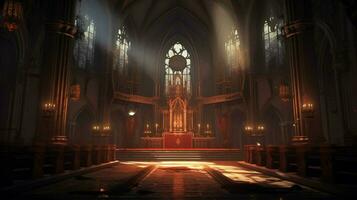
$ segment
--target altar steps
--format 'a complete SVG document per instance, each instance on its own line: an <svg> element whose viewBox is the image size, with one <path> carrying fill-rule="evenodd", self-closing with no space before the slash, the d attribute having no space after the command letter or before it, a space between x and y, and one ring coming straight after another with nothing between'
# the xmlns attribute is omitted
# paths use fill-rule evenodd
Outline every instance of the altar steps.
<svg viewBox="0 0 357 200"><path fill-rule="evenodd" d="M156 150L134 149L118 149L116 156L119 161L232 161L241 160L241 154L239 149L224 149L212 150L208 149L202 150Z"/></svg>

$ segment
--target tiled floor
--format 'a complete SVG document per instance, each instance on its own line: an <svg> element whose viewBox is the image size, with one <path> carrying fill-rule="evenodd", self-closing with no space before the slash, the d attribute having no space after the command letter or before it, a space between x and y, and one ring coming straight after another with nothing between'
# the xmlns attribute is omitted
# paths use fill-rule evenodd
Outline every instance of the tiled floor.
<svg viewBox="0 0 357 200"><path fill-rule="evenodd" d="M298 187L293 183L264 175L254 171L244 169L240 167L234 162L123 162L117 166L67 180L35 190L22 197L29 199L129 199L232 199L274 199L278 200L283 199L333 199L326 194L303 187ZM158 166L136 186L130 190L124 191L119 191L123 182L136 174L145 167L151 165ZM235 186L238 190L228 190L224 188L204 170L206 166L213 168L236 182ZM290 189L293 185L295 189Z"/></svg>

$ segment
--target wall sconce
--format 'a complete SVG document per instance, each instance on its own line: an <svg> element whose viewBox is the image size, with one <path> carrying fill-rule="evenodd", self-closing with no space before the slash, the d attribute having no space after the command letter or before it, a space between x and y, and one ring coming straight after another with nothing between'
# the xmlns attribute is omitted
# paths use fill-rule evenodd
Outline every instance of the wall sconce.
<svg viewBox="0 0 357 200"><path fill-rule="evenodd" d="M314 109L314 105L311 103L304 103L302 106L301 112L306 116L304 117L311 117L309 118L313 117Z"/></svg>
<svg viewBox="0 0 357 200"><path fill-rule="evenodd" d="M110 125L108 124L107 124L103 126L103 131L110 131L111 129Z"/></svg>
<svg viewBox="0 0 357 200"><path fill-rule="evenodd" d="M98 135L99 135L100 131L100 126L98 125L94 125L93 124L92 129L93 134Z"/></svg>
<svg viewBox="0 0 357 200"><path fill-rule="evenodd" d="M102 126L97 124L96 124L92 126L92 133L96 136L109 136L111 132L111 129L110 124L106 124Z"/></svg>
<svg viewBox="0 0 357 200"><path fill-rule="evenodd" d="M265 130L265 126L261 124L259 125L255 126L257 127L250 125L246 125L244 128L245 133L250 136L260 136L264 135Z"/></svg>
<svg viewBox="0 0 357 200"><path fill-rule="evenodd" d="M253 131L253 127L248 125L244 127L244 129L248 134L248 132L252 132Z"/></svg>
<svg viewBox="0 0 357 200"><path fill-rule="evenodd" d="M53 115L55 113L56 109L56 105L52 103L45 103L43 106L42 111L43 109L43 114L48 117L49 116Z"/></svg>

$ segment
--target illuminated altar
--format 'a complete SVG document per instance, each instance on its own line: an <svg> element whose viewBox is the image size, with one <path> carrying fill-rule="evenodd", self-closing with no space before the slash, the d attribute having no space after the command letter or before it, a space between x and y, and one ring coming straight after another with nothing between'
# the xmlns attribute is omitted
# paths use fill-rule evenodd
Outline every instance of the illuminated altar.
<svg viewBox="0 0 357 200"><path fill-rule="evenodd" d="M167 64L165 67L166 74L165 75L165 85L166 101L165 105L160 108L162 123L155 123L155 133L149 138L147 133L151 132L148 125L144 129L144 137L142 137L142 146L152 148L156 148L160 147L165 148L193 148L195 147L206 148L210 146L214 138L211 134L206 134L206 138L201 136L199 127L195 135L193 126L194 111L190 106L190 102L192 91L191 92L190 64L189 55L187 51L183 49L182 44L175 44L173 49L171 49L167 55ZM203 130L203 134L206 131L212 133L208 124L207 130ZM162 127L159 130L158 127Z"/></svg>

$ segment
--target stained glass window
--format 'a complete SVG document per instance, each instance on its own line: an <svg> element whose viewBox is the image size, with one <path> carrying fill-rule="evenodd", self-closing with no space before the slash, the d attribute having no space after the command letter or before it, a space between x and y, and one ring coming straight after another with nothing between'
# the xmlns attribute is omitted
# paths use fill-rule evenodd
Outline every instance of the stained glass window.
<svg viewBox="0 0 357 200"><path fill-rule="evenodd" d="M178 42L176 42L168 51L166 54L165 59L165 78L166 94L168 94L169 86L173 84L174 84L175 81L179 80L175 79L176 75L182 75L182 79L183 85L186 89L187 94L191 94L191 58L190 54L182 44ZM186 61L184 66L182 70L175 70L169 65L170 63L170 59L174 58L174 57L178 58L182 58ZM177 56L182 56L180 57L175 57Z"/></svg>
<svg viewBox="0 0 357 200"><path fill-rule="evenodd" d="M232 72L237 71L240 67L241 60L240 59L241 54L240 49L240 39L239 37L238 30L233 28L228 37L227 41L225 42L226 62L228 66L228 74L232 74Z"/></svg>
<svg viewBox="0 0 357 200"><path fill-rule="evenodd" d="M78 67L82 69L85 69L93 64L94 58L95 41L96 31L94 20L87 15L82 16L78 15L75 21L75 25L80 28L79 29L80 34L75 43L74 50L74 55L77 66Z"/></svg>
<svg viewBox="0 0 357 200"><path fill-rule="evenodd" d="M126 70L128 63L128 52L130 48L131 44L131 43L128 39L128 38L125 27L124 26L119 29L118 30L116 37L114 52L113 65L113 69L117 71L121 74L124 74L127 69Z"/></svg>
<svg viewBox="0 0 357 200"><path fill-rule="evenodd" d="M282 40L280 39L282 35L281 30L282 24L283 22L274 17L271 17L264 21L264 30L263 35L265 47L265 59L266 67L269 68L279 64L282 62L283 55Z"/></svg>

